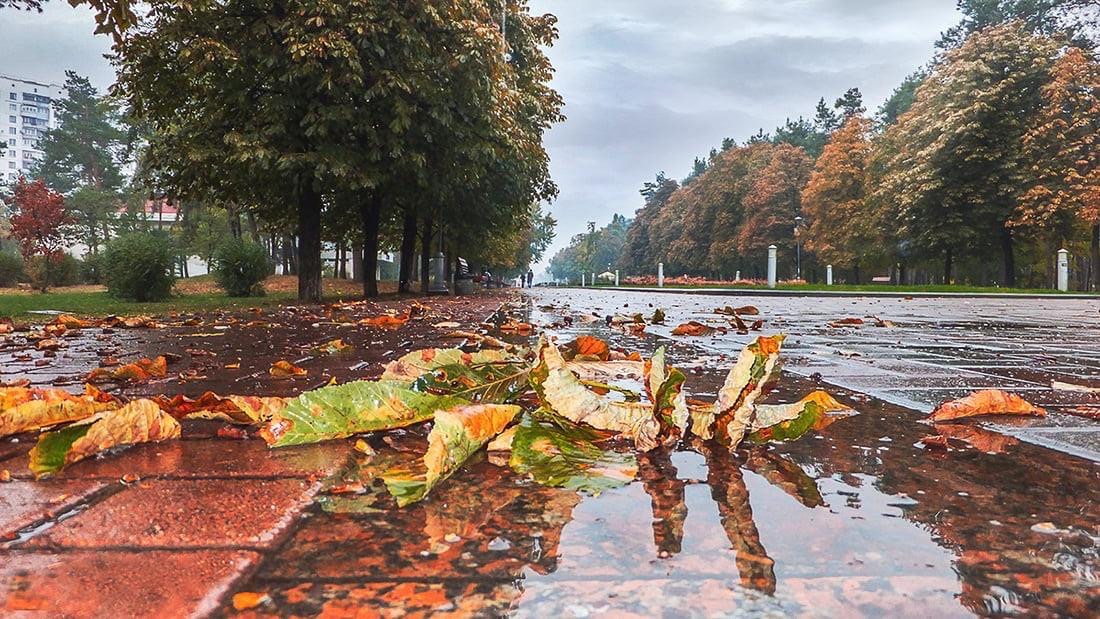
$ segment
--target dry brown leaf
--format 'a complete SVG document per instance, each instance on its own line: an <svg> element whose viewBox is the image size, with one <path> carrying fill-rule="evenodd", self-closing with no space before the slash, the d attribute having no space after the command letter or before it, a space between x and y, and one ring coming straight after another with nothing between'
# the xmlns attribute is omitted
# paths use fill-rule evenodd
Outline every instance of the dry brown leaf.
<svg viewBox="0 0 1100 619"><path fill-rule="evenodd" d="M678 326L672 331L672 335L680 336L684 335L691 336L701 336L711 334L717 329L696 321L689 321Z"/></svg>
<svg viewBox="0 0 1100 619"><path fill-rule="evenodd" d="M611 353L609 345L603 340L594 336L582 335L565 345L562 353L564 358L571 360L582 361L608 361Z"/></svg>
<svg viewBox="0 0 1100 619"><path fill-rule="evenodd" d="M270 375L277 378L300 377L308 375L308 370L294 365L288 361L284 360L279 360L272 365L269 370Z"/></svg>
<svg viewBox="0 0 1100 619"><path fill-rule="evenodd" d="M1046 411L1027 402L1020 396L1000 390L991 389L974 392L960 399L943 403L926 418L930 421L944 421L983 415L994 415L998 414L1046 416Z"/></svg>
<svg viewBox="0 0 1100 619"><path fill-rule="evenodd" d="M114 382L144 382L156 378L164 378L167 374L167 359L163 356L159 356L154 359L143 358L133 363L123 365L113 368L96 368L89 373L85 379L88 383Z"/></svg>
<svg viewBox="0 0 1100 619"><path fill-rule="evenodd" d="M407 314L396 316L386 314L372 318L365 318L359 321L360 325L381 329L390 330L395 330L403 326L408 322L411 315Z"/></svg>
<svg viewBox="0 0 1100 619"><path fill-rule="evenodd" d="M848 317L829 322L827 326L832 327L859 326L864 324L864 321L860 318Z"/></svg>

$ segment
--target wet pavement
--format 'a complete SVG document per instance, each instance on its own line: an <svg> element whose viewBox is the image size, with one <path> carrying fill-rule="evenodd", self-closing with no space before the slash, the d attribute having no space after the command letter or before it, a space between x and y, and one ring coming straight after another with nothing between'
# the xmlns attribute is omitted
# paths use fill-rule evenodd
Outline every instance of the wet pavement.
<svg viewBox="0 0 1100 619"><path fill-rule="evenodd" d="M1087 386L1100 381L1100 341L1095 304L950 308L954 302L756 299L767 332L790 332L786 371L768 402L792 401L821 385L861 413L793 442L750 447L731 454L716 445L694 441L641 455L635 482L595 498L535 484L480 456L418 504L399 510L376 479L379 466L343 441L268 451L261 441L219 438L217 422L186 422L181 442L141 446L98 460L78 463L49 481L32 482L26 469L27 442L0 442L0 465L16 478L0 489L0 579L5 614L49 615L443 616L884 616L1047 615L1094 616L1100 612L1100 466L1071 450L1041 447L1028 433L1075 432L1087 451L1096 449L1087 412L1067 410L1100 405L1093 393L1049 391L1049 379ZM125 333L130 342L75 337L55 369L23 368L36 382L66 381L95 364L98 346L144 355L181 350L174 372L200 368L209 381L167 380L131 390L136 393L220 391L262 395L293 393L326 382L380 374L381 364L412 348L450 344L429 328L379 332L346 325L348 318L378 312L381 306L342 312L272 310L253 317L206 317L202 325ZM688 394L707 399L718 389L737 349L751 336L669 339L666 332L683 319L716 319L706 298L604 292L536 290L530 319L544 324L575 317L559 338L590 332L643 355L670 344L670 361L688 371ZM934 403L974 386L1004 379L1035 387L1020 392L1053 410L1041 428L1015 428L1012 436L970 424L954 424L980 450L958 442L951 451L929 452L917 443L933 430L917 421ZM578 318L585 313L651 313L650 301L666 309L669 326L633 337ZM369 443L389 460L419 458L425 427L370 436ZM472 327L498 302L480 298L465 305L442 302L432 309ZM311 370L307 378L278 381L265 374L274 358L288 358ZM869 313L897 323L897 327L828 328L828 321ZM357 346L345 356L319 356L308 352L336 336ZM254 608L236 611L231 599L242 591L270 598ZM344 494L339 486L362 482L365 494Z"/></svg>

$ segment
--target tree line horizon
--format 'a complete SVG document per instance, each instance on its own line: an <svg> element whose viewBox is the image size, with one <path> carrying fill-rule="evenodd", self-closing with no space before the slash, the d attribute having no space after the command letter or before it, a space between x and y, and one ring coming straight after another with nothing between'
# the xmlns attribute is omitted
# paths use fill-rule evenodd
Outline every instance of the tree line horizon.
<svg viewBox="0 0 1100 619"><path fill-rule="evenodd" d="M1083 2L986 2L961 0L964 22L941 37L938 57L906 79L870 119L858 88L848 89L830 107L822 97L812 120L789 120L772 135L761 130L740 145L728 137L705 158L696 158L689 175L679 183L661 172L639 190L644 203L631 220L617 213L602 229L593 222L551 258L549 270L555 279L579 282L582 275L617 268L628 276L654 276L661 262L667 275L689 275L730 281L739 271L745 279L761 279L766 271L767 247L779 247L781 279L795 277L796 244L801 243L802 276L812 281L824 280L825 265L832 264L838 280L860 284L883 274L898 283L964 283L1013 287L1046 287L1053 279L1057 249L1070 250L1078 288L1100 289L1100 70L1096 53L1095 22L1088 19L1100 6Z"/></svg>

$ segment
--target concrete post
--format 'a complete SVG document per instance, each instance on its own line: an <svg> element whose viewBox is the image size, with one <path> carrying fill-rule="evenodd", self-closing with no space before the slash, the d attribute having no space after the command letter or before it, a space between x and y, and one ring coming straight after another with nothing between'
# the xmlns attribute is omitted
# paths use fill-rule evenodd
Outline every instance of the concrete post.
<svg viewBox="0 0 1100 619"><path fill-rule="evenodd" d="M1068 250L1062 248L1057 253L1057 290L1064 292L1068 291L1069 278L1068 265Z"/></svg>
<svg viewBox="0 0 1100 619"><path fill-rule="evenodd" d="M767 280L767 284L769 288L775 288L777 283L777 246L773 244L768 247Z"/></svg>
<svg viewBox="0 0 1100 619"><path fill-rule="evenodd" d="M590 282L593 287L597 286L597 281L596 274L592 272Z"/></svg>
<svg viewBox="0 0 1100 619"><path fill-rule="evenodd" d="M585 287L585 280L586 276L583 272L582 274L581 287Z"/></svg>
<svg viewBox="0 0 1100 619"><path fill-rule="evenodd" d="M829 286L833 285L833 265L828 264L826 268L826 284Z"/></svg>
<svg viewBox="0 0 1100 619"><path fill-rule="evenodd" d="M735 273L735 281L737 281L741 280L741 271L739 270L738 269Z"/></svg>
<svg viewBox="0 0 1100 619"><path fill-rule="evenodd" d="M658 287L664 287L664 269L663 262L658 264Z"/></svg>
<svg viewBox="0 0 1100 619"><path fill-rule="evenodd" d="M618 287L620 286L620 272L617 268L615 271L615 286Z"/></svg>

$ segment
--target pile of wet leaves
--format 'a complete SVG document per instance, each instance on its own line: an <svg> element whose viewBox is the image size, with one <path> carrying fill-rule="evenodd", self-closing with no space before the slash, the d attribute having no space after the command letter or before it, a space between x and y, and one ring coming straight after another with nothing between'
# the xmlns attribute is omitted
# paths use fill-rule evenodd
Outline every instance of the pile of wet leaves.
<svg viewBox="0 0 1100 619"><path fill-rule="evenodd" d="M132 444L178 439L187 419L214 419L256 430L272 449L362 436L431 423L422 455L385 469L379 476L400 507L422 500L477 453L487 449L498 462L542 484L595 494L631 482L637 474L637 454L685 441L707 441L732 451L744 442L795 441L812 431L819 431L856 412L824 391L815 391L794 403L761 405L758 401L778 379L784 334L758 336L742 350L713 402L688 398L684 373L667 362L663 346L646 360L638 352L616 351L598 337L584 336L560 345L546 332L530 347L506 344L484 334L460 333L482 349L434 348L413 351L389 363L380 379L331 384L288 398L205 393L198 398L158 396L125 401L88 383L82 394L19 385L0 387L0 436L42 431L29 455L31 470L39 477L51 475L84 458L105 457ZM1012 412L1043 414L1015 396L997 393L980 394L942 406L929 421L953 420L978 414ZM365 327L399 329L420 307L364 322ZM125 370L163 376L163 357ZM537 326L511 321L504 330L533 336ZM388 461L360 440L364 452ZM928 446L947 444L930 438ZM110 379L124 367L109 371Z"/></svg>

